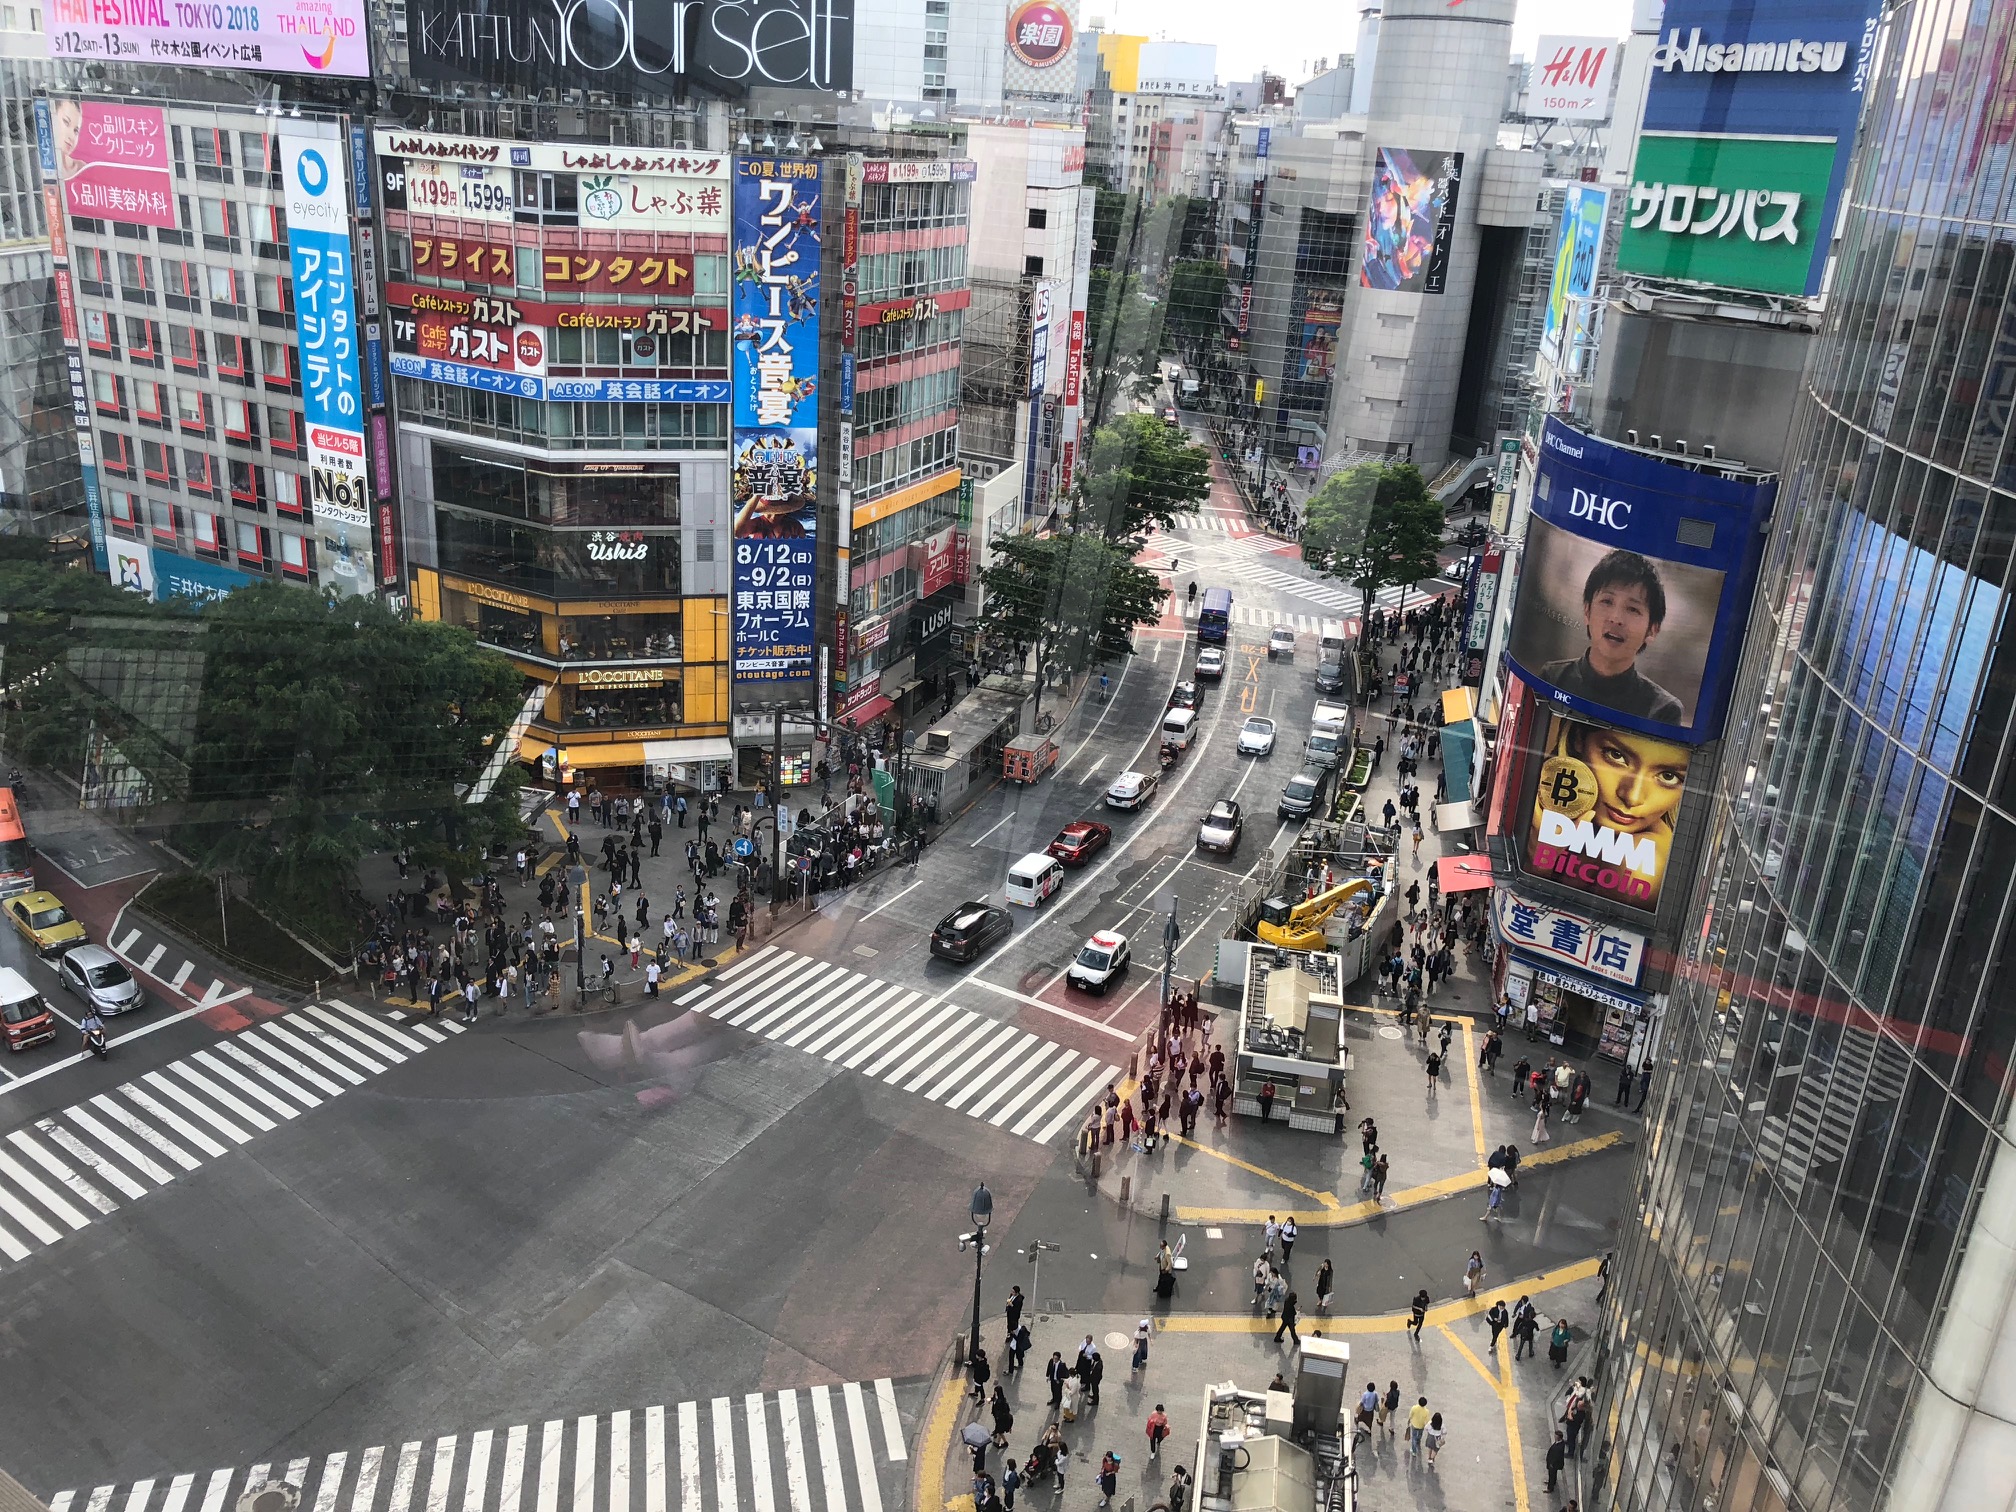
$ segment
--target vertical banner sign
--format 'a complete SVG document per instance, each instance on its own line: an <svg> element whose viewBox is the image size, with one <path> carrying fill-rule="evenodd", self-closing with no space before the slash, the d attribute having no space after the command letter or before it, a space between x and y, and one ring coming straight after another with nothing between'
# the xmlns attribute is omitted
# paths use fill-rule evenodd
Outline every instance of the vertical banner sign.
<svg viewBox="0 0 2016 1512"><path fill-rule="evenodd" d="M1252 297L1252 292L1257 281L1257 268L1263 225L1265 186L1265 169L1254 180L1251 193L1249 225L1246 240L1238 330L1241 335L1246 334L1249 327Z"/></svg>
<svg viewBox="0 0 2016 1512"><path fill-rule="evenodd" d="M810 679L814 673L813 626L819 428L815 395L820 327L820 164L815 160L739 156L734 162L732 296L734 359L731 491L734 509L733 678L738 684Z"/></svg>
<svg viewBox="0 0 2016 1512"><path fill-rule="evenodd" d="M111 570L90 419L90 406L68 254L67 225L59 191L57 150L51 102L46 95L33 98L40 170L51 233L53 280L58 300L62 338L70 387L95 571L109 575Z"/></svg>
<svg viewBox="0 0 2016 1512"><path fill-rule="evenodd" d="M372 527L365 450L365 401L360 382L361 336L357 318L356 271L351 245L349 200L344 179L345 146L335 133L308 136L297 129L281 133L281 159L300 354L313 509L317 520L331 526L333 561L349 560L353 535L367 537ZM379 562L381 581L396 575L395 563Z"/></svg>
<svg viewBox="0 0 2016 1512"><path fill-rule="evenodd" d="M1033 518L1043 497L1044 469L1039 467L1042 430L1043 393L1047 385L1053 291L1052 281L1040 281L1034 287L1031 303L1031 356L1024 472L1023 515L1025 520Z"/></svg>
<svg viewBox="0 0 2016 1512"><path fill-rule="evenodd" d="M843 159L843 209L840 368L838 406L841 422L842 457L837 483L839 539L836 543L836 596L833 654L829 668L822 668L820 699L827 700L829 680L836 701L846 693L850 679L849 603L851 596L851 543L853 475L853 420L856 400L858 328L857 324L859 243L865 184L864 155L853 151Z"/></svg>

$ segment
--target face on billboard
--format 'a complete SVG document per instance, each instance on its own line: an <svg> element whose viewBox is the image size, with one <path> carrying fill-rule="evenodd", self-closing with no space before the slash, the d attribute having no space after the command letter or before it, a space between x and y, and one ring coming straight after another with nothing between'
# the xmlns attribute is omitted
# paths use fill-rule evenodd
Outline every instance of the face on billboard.
<svg viewBox="0 0 2016 1512"><path fill-rule="evenodd" d="M1551 714L1546 720L1545 757L1537 765L1525 840L1526 868L1593 896L1649 911L1657 909L1692 754L1689 747L1617 727L1593 725Z"/></svg>
<svg viewBox="0 0 2016 1512"><path fill-rule="evenodd" d="M1456 191L1461 171L1461 154L1382 147L1376 159L1369 199L1360 269L1361 287L1399 292L1441 292L1436 263L1446 261L1445 222L1454 215Z"/></svg>
<svg viewBox="0 0 2016 1512"><path fill-rule="evenodd" d="M1725 573L1661 559L1576 536L1536 516L1531 522L1509 652L1546 682L1614 712L1672 726L1690 725L1714 629Z"/></svg>

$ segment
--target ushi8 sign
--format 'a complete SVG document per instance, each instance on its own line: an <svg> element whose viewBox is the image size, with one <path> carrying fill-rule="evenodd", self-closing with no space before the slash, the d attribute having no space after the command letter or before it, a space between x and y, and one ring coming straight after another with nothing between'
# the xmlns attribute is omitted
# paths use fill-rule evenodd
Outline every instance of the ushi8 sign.
<svg viewBox="0 0 2016 1512"><path fill-rule="evenodd" d="M734 681L748 683L808 679L812 676L818 448L816 389L820 309L820 165L814 160L739 157L734 164L732 302L733 367L731 493L734 511L733 628Z"/></svg>
<svg viewBox="0 0 2016 1512"><path fill-rule="evenodd" d="M352 256L343 146L331 127L326 137L289 132L281 136L281 156L309 451L312 503L318 519L365 530L370 524L363 429L365 408L360 382L360 346L356 315L356 275Z"/></svg>

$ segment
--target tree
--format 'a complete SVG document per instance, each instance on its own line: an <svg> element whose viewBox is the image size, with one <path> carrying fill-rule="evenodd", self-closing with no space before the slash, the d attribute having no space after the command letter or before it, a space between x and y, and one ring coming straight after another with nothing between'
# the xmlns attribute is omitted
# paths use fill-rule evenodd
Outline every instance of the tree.
<svg viewBox="0 0 2016 1512"><path fill-rule="evenodd" d="M1090 532L1045 535L1007 534L993 538L990 562L979 574L986 598L979 619L990 643L1037 651L1039 712L1042 685L1052 667L1069 673L1132 655L1135 627L1160 621L1165 595L1159 576L1134 561L1132 547Z"/></svg>
<svg viewBox="0 0 2016 1512"><path fill-rule="evenodd" d="M1205 501L1210 489L1210 452L1204 447L1189 444L1184 435L1152 415L1137 412L1123 416L1094 432L1086 449L1084 499L1076 519L1114 541L1140 535L1150 524L1168 528L1185 506Z"/></svg>
<svg viewBox="0 0 2016 1512"><path fill-rule="evenodd" d="M1203 259L1188 259L1175 264L1171 272L1167 297L1168 312L1167 325L1177 339L1193 349L1216 335L1220 325L1220 312L1226 296L1228 281L1225 271L1217 262Z"/></svg>
<svg viewBox="0 0 2016 1512"><path fill-rule="evenodd" d="M1364 462L1328 478L1307 505L1302 538L1303 559L1323 573L1358 587L1362 595L1362 620L1369 620L1374 594L1383 587L1412 584L1438 573L1444 511L1431 496L1419 471L1414 465Z"/></svg>

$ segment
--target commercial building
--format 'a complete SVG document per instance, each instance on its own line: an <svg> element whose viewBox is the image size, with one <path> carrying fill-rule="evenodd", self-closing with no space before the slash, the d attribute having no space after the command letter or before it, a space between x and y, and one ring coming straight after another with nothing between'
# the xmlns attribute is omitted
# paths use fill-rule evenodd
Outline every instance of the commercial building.
<svg viewBox="0 0 2016 1512"><path fill-rule="evenodd" d="M1783 497L1753 614L1701 867L1683 927L1693 962L1669 1004L1641 1151L1640 1196L1613 1271L1595 1371L1608 1504L1624 1508L1956 1509L2007 1503L2016 1430L2016 1264L2008 1227L2016 1178L2008 1068L2016 1043L2004 959L2016 889L2016 809L2010 804L2009 651L2001 634L2016 487L2010 464L2008 249L2016 229L2006 190L2000 108L2016 58L2007 12L1945 0L1906 0L1883 17L1823 322L1792 418ZM1858 18L1801 16L1804 37L1849 38L1821 27Z"/></svg>
<svg viewBox="0 0 2016 1512"><path fill-rule="evenodd" d="M1164 41L1114 32L1096 32L1097 77L1090 90L1089 111L1099 119L1088 141L1094 166L1111 188L1134 192L1153 190L1159 170L1166 177L1170 141L1157 133L1165 123L1201 124L1206 111L1219 102L1215 45Z"/></svg>

